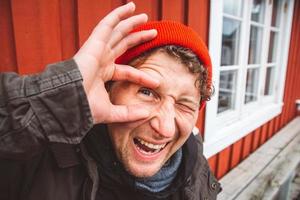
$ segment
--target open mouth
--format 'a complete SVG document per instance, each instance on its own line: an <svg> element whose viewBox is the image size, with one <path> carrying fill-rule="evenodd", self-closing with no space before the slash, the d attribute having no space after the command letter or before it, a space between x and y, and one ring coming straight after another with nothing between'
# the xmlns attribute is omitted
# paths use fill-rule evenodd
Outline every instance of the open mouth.
<svg viewBox="0 0 300 200"><path fill-rule="evenodd" d="M138 138L134 138L133 141L134 139L134 144L135 144L138 150L144 154L149 155L155 154L159 152L165 148L165 146L169 143L159 144L154 144L150 143Z"/></svg>

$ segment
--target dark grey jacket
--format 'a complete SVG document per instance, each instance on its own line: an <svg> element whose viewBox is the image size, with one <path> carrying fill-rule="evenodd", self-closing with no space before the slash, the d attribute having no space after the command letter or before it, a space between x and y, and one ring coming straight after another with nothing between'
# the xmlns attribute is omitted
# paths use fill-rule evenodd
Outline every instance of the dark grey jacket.
<svg viewBox="0 0 300 200"><path fill-rule="evenodd" d="M96 129L93 125L90 109L83 88L81 75L74 61L70 60L50 65L42 74L21 77L14 73L0 73L0 200L21 200L31 199L55 200L110 199L155 199L215 199L217 194L220 190L220 186L210 171L207 162L202 153L202 142L194 136L190 139L195 146L184 144L191 149L196 148L196 159L188 174L186 170L181 171L182 178L176 190L168 189L169 195L163 197L158 194L147 195L145 191L137 191L133 188L125 190L113 182L113 187L108 188L106 182L98 172L99 166L92 154L87 149L83 140L86 135ZM110 195L115 192L119 195ZM189 166L189 161L184 165ZM187 158L191 157L186 154Z"/></svg>

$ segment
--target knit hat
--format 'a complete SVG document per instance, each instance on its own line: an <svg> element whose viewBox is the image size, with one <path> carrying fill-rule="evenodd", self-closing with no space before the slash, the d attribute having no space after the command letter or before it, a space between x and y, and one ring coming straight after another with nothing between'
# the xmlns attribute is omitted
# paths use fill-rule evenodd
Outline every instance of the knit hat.
<svg viewBox="0 0 300 200"><path fill-rule="evenodd" d="M208 86L212 85L211 84L212 76L212 66L211 61L208 50L205 44L198 34L192 29L178 22L172 21L152 21L144 24L134 29L132 32L136 32L145 30L156 29L157 31L157 36L153 39L147 42L141 44L129 49L123 54L119 58L115 59L117 64L127 64L133 59L137 57L143 53L154 48L167 45L176 45L184 47L190 49L198 58L207 70L208 74ZM201 109L204 105L204 102L201 102Z"/></svg>

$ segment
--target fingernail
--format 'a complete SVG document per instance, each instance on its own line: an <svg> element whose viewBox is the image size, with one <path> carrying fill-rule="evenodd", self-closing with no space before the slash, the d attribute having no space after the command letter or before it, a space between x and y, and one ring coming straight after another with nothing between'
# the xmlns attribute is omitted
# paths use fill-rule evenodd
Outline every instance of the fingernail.
<svg viewBox="0 0 300 200"><path fill-rule="evenodd" d="M127 3L127 7L128 6L135 8L135 6L134 2L130 1L132 2Z"/></svg>
<svg viewBox="0 0 300 200"><path fill-rule="evenodd" d="M153 35L157 35L157 33L158 33L156 29L152 29L150 30Z"/></svg>
<svg viewBox="0 0 300 200"><path fill-rule="evenodd" d="M145 22L148 21L148 15L145 13L141 13L143 14L139 14L145 18Z"/></svg>

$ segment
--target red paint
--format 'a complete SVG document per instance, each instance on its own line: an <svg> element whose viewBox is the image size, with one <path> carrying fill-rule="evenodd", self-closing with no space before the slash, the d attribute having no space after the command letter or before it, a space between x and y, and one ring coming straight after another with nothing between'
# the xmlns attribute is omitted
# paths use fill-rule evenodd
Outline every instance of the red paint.
<svg viewBox="0 0 300 200"><path fill-rule="evenodd" d="M205 120L204 122L205 118L205 109L202 109L199 113L196 124L197 128L198 127L203 139L205 140L204 131Z"/></svg>
<svg viewBox="0 0 300 200"><path fill-rule="evenodd" d="M178 21L184 23L185 21L185 9L184 0L176 0L168 1L162 0L162 19L165 20L171 20Z"/></svg>
<svg viewBox="0 0 300 200"><path fill-rule="evenodd" d="M188 3L188 11L187 16L188 14L187 24L191 27L200 35L202 39L208 43L209 17L209 12L210 8L209 1L205 0L189 0Z"/></svg>
<svg viewBox="0 0 300 200"><path fill-rule="evenodd" d="M225 175L229 170L230 168L229 169L230 165L229 167L230 159L230 151L231 153L230 149L231 147L232 146L228 147L223 150L218 154L217 171L216 175L218 179L219 179Z"/></svg>
<svg viewBox="0 0 300 200"><path fill-rule="evenodd" d="M273 135L277 134L275 133L279 131L279 127L280 123L279 125L280 120L280 116L277 116L274 121L275 121L275 124L274 131Z"/></svg>
<svg viewBox="0 0 300 200"><path fill-rule="evenodd" d="M274 126L275 122L274 117L270 122L269 120L268 127L269 125L268 129L268 133L267 136L269 140L273 135L274 131Z"/></svg>
<svg viewBox="0 0 300 200"><path fill-rule="evenodd" d="M264 144L266 142L267 138L267 128L268 128L267 124L264 124L262 127L260 141L260 145Z"/></svg>
<svg viewBox="0 0 300 200"><path fill-rule="evenodd" d="M210 157L208 160L209 165L211 170L214 174L216 174L217 168L217 155L213 155L215 156Z"/></svg>
<svg viewBox="0 0 300 200"><path fill-rule="evenodd" d="M252 134L249 134L243 138L243 148L242 155L242 159L244 159L249 156L249 155L251 151L252 139L252 135L254 134L250 133Z"/></svg>
<svg viewBox="0 0 300 200"><path fill-rule="evenodd" d="M72 57L76 52L78 49L79 44L78 43L78 30L77 21L76 14L77 16L76 9L77 4L75 4L75 1L71 0L65 0L59 2L59 10L60 14L59 16L60 24L61 46L62 52L61 50L62 55L62 59L68 59Z"/></svg>
<svg viewBox="0 0 300 200"><path fill-rule="evenodd" d="M232 157L231 155L230 167L231 169L238 165L240 163L241 159L242 151L242 147L243 143L242 140L240 140L238 141L232 145L231 151Z"/></svg>
<svg viewBox="0 0 300 200"><path fill-rule="evenodd" d="M16 55L19 73L24 74L38 72L44 69L46 64L61 60L61 41L60 34L59 7L59 1L55 0L50 2L50 0L41 1L37 0L18 1L11 1L13 25L16 50Z"/></svg>
<svg viewBox="0 0 300 200"><path fill-rule="evenodd" d="M13 31L12 19L11 6L10 0L1 0L0 3L0 47L1 51L0 56L0 72L7 71L13 71L17 72L17 67L15 51L15 45Z"/></svg>
<svg viewBox="0 0 300 200"><path fill-rule="evenodd" d="M158 0L153 0L149 1L141 0L136 0L132 1L136 4L136 13L146 13L148 16L150 21L151 20L158 20L160 15L160 6L161 8L160 1Z"/></svg>
<svg viewBox="0 0 300 200"><path fill-rule="evenodd" d="M88 37L92 31L94 27L98 24L100 20L104 17L111 11L118 6L123 4L122 0L117 1L117 0L100 1L98 0L78 0L77 3L77 12L78 10L77 16L78 20L79 36L79 45L81 46Z"/></svg>
<svg viewBox="0 0 300 200"><path fill-rule="evenodd" d="M253 135L252 146L251 152L255 151L259 146L260 137L261 129L262 128L258 128L254 131Z"/></svg>

